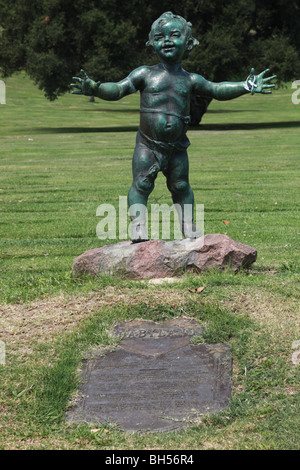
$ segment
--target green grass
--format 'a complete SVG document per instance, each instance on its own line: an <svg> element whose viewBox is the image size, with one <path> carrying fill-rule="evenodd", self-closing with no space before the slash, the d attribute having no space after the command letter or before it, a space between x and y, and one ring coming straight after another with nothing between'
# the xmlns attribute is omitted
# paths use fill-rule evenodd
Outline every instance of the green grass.
<svg viewBox="0 0 300 470"><path fill-rule="evenodd" d="M168 305L162 303L151 307L142 301L134 307L120 301L117 306L102 309L85 319L81 326L50 343L37 343L29 361L24 362L24 356L9 355L7 367L1 370L2 374L1 380L6 392L2 401L9 412L3 415L2 448L51 449L62 448L123 449L127 448L136 449L150 448L157 449L196 449L207 448L207 442L214 448L257 449L294 449L298 446L297 413L299 403L294 395L288 395L297 385L297 375L291 364L287 362L282 346L273 341L267 345L265 339L268 330L261 331L257 323L247 316L234 313L215 303L197 298L180 304ZM103 351L116 345L116 341L109 332L115 322L138 318L145 318L157 321L179 316L183 314L196 319L206 326L204 342L230 342L234 364L234 392L230 408L219 414L203 417L201 421L183 430L165 434L144 435L123 433L116 426L91 424L71 425L65 422L65 411L78 384L78 367L94 348L100 346ZM95 426L99 431L94 434Z"/></svg>
<svg viewBox="0 0 300 470"><path fill-rule="evenodd" d="M0 448L8 449L123 449L295 449L299 447L299 367L291 364L291 342L299 338L299 163L299 105L292 105L290 84L268 96L245 96L230 102L212 102L200 128L189 129L190 181L195 194L195 201L205 207L205 233L225 233L238 241L254 246L258 252L257 262L249 269L238 273L212 271L201 276L185 275L175 284L154 286L114 276L72 279L71 269L74 258L85 251L106 243L96 238L96 209L100 203L118 204L119 195L126 196L131 183L131 161L139 118L138 110L139 96L133 95L115 103L103 102L90 103L87 97L66 95L53 103L48 102L23 73L6 80L7 90L6 105L0 105L1 120L0 137L0 305L1 339L5 340L7 355L6 366L0 366L1 381L0 404L2 426ZM231 407L221 414L205 417L198 423L175 433L144 435L130 435L110 426L103 426L95 433L92 425L71 425L64 422L65 409L77 386L77 369L90 349L115 344L108 331L118 321L139 317L157 321L179 315L191 316L206 325L205 337L193 340L230 343L233 356L233 389ZM149 202L172 203L163 176L159 176ZM188 289L205 286L202 294L192 294Z"/></svg>
<svg viewBox="0 0 300 470"><path fill-rule="evenodd" d="M2 269L0 299L5 302L31 299L37 295L55 291L62 285L69 289L74 284L68 279L73 258L91 248L105 243L96 237L96 209L100 203L117 204L119 195L126 196L131 183L131 161L138 121L138 94L115 103L103 102L90 103L87 97L66 95L53 103L48 102L25 76L19 75L7 80L7 104L1 106L0 200L1 204L1 261ZM244 96L230 102L213 102L204 118L202 128L190 130L188 134L192 144L189 151L190 161L190 179L197 203L205 205L205 233L225 233L237 240L255 246L258 251L257 270L291 268L296 270L299 263L299 169L298 161L299 145L299 108L292 104L290 88L281 89L270 96ZM170 195L165 186L164 176L160 175L149 202L171 203ZM231 222L224 226L223 220Z"/></svg>

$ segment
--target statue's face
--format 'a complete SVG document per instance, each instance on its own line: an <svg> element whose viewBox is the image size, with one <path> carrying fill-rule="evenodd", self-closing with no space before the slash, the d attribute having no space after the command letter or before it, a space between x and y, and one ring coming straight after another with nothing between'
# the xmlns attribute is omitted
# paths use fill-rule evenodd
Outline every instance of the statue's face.
<svg viewBox="0 0 300 470"><path fill-rule="evenodd" d="M161 60L172 63L176 63L181 61L186 50L187 44L187 40L186 36L185 31L180 21L174 19L156 27L153 33L153 46L154 50L159 56Z"/></svg>

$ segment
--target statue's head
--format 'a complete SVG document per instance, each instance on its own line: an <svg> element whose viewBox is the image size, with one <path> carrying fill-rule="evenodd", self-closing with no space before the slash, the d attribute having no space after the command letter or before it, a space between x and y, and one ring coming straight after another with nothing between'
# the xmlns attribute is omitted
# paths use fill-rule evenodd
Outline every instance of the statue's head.
<svg viewBox="0 0 300 470"><path fill-rule="evenodd" d="M149 34L149 39L145 45L152 47L160 56L160 50L157 46L160 41L165 40L168 35L167 40L178 43L179 37L182 43L183 55L188 53L199 43L192 35L192 24L188 22L182 17L174 14L169 11L162 14L152 25L151 30Z"/></svg>

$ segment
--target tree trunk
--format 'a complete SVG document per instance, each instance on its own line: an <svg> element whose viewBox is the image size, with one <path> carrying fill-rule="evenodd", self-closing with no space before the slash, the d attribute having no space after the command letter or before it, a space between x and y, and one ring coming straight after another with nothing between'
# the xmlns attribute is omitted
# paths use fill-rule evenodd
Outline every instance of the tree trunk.
<svg viewBox="0 0 300 470"><path fill-rule="evenodd" d="M205 113L207 110L208 106L212 100L212 98L205 97L193 95L191 98L190 104L191 126L198 126L201 121L202 117Z"/></svg>

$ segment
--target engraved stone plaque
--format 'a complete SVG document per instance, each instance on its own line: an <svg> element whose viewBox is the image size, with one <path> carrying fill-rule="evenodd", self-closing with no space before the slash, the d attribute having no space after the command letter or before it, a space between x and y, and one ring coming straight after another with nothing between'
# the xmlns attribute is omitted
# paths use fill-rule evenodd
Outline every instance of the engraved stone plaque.
<svg viewBox="0 0 300 470"><path fill-rule="evenodd" d="M231 357L229 346L225 344L191 344L190 340L193 336L203 334L203 328L197 321L185 318L180 318L159 323L137 320L116 325L114 332L121 340L117 348L104 356L99 354L87 361L83 369L82 383L79 392L81 397L67 415L67 419L74 422L113 423L128 431L168 431L182 427L203 414L222 410L227 406L230 395Z"/></svg>

